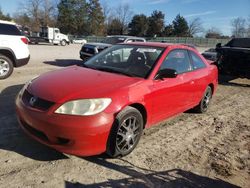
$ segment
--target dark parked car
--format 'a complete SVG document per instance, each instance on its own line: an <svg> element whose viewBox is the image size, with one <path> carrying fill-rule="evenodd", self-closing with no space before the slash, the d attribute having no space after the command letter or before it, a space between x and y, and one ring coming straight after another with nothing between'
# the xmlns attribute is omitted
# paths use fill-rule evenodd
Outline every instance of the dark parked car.
<svg viewBox="0 0 250 188"><path fill-rule="evenodd" d="M220 72L236 76L250 78L250 38L235 38L230 41L224 46L221 46L221 44L217 44L216 49L218 56L217 62Z"/></svg>
<svg viewBox="0 0 250 188"><path fill-rule="evenodd" d="M83 45L80 51L80 58L85 61L86 60L94 55L107 48L115 44L120 43L138 42L146 42L146 40L144 38L131 36L115 35L113 36L107 36L104 41L103 41L100 43L87 43Z"/></svg>
<svg viewBox="0 0 250 188"><path fill-rule="evenodd" d="M211 48L207 50L202 53L202 56L208 60L215 61L217 60L217 53L215 48Z"/></svg>

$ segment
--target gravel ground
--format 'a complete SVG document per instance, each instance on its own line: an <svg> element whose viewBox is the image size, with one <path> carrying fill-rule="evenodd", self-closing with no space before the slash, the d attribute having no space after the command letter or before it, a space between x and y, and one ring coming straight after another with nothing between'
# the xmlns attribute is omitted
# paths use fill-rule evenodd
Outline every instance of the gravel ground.
<svg viewBox="0 0 250 188"><path fill-rule="evenodd" d="M234 79L230 77L222 77L220 85L209 110L206 114L199 114L185 113L144 131L141 141L135 150L129 155L120 159L109 159L105 155L83 158L63 154L40 144L26 136L19 127L16 119L14 101L16 95L26 81L45 72L74 64L80 64L79 53L80 45L59 46L43 45L30 45L31 60L28 65L14 70L13 76L0 82L0 187L64 187L68 188L75 187L250 187L250 79Z"/></svg>

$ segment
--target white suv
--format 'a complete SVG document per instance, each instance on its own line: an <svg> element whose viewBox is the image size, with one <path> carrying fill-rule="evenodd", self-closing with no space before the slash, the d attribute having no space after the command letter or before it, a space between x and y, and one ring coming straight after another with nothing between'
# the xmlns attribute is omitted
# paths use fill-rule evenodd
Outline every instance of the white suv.
<svg viewBox="0 0 250 188"><path fill-rule="evenodd" d="M14 67L18 67L27 64L30 58L30 55L28 47L28 39L24 36L21 33L17 27L15 23L0 20L0 79L4 79L8 77L12 74L13 70Z"/></svg>

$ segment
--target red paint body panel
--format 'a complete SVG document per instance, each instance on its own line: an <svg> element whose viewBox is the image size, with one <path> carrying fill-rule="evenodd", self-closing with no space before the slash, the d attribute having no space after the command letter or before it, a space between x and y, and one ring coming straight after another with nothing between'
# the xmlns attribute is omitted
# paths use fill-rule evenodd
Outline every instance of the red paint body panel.
<svg viewBox="0 0 250 188"><path fill-rule="evenodd" d="M131 85L143 79L137 78L133 78L121 75L84 68L84 67L73 66L71 67L62 69L58 71L55 71L45 74L34 80L32 85L28 89L31 93L42 98L58 103L62 103L72 98L76 99L81 98L101 98L108 95L113 92L126 86Z"/></svg>
<svg viewBox="0 0 250 188"><path fill-rule="evenodd" d="M54 102L54 105L47 111L40 111L27 106L22 100L22 90L16 100L16 106L18 118L21 126L25 131L29 135L40 142L63 152L76 155L85 156L100 154L106 151L107 140L116 115L128 105L137 104L143 105L147 114L147 121L145 126L148 127L176 114L183 112L197 105L200 101L207 86L212 85L214 94L217 87L218 81L218 72L216 66L209 64L195 49L182 45L173 45L161 43L133 43L137 45L164 47L165 50L147 79L133 77L129 77L119 74L100 71L74 66L47 73L32 81L27 90L34 95L46 100ZM160 80L155 80L154 78L158 70L168 53L174 49L186 49L191 50L197 54L205 63L207 67L193 71L180 74L175 78L168 78ZM79 99L89 99L91 98L111 98L112 102L104 111L98 114L90 116L78 116L57 114L53 112L67 101ZM60 143L60 138L67 139L67 143ZM38 136L42 134L45 138Z"/></svg>
<svg viewBox="0 0 250 188"><path fill-rule="evenodd" d="M110 129L114 120L113 114L101 113L97 115L93 116L89 116L84 118L70 115L62 115L54 114L50 115L46 113L34 111L32 109L26 108L24 104L18 98L16 103L17 107L17 113L21 127L30 135L35 139L42 143L54 148L62 152L76 155L85 156L98 154L103 153L106 149L106 144ZM48 140L37 137L30 133L27 129L24 124L44 133L48 138ZM68 139L71 141L65 145L61 145L57 144L57 138L63 138Z"/></svg>

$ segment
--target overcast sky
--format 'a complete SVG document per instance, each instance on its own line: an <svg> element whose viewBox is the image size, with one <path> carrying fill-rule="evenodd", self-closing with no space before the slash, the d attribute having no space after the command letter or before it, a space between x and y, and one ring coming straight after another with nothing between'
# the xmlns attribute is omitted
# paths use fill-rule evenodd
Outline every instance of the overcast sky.
<svg viewBox="0 0 250 188"><path fill-rule="evenodd" d="M142 13L148 16L155 10L161 10L165 15L165 20L166 24L170 24L175 17L179 13L183 16L189 21L197 17L201 18L204 24L203 25L205 29L209 28L214 27L218 28L224 35L231 35L231 25L230 23L232 19L238 17L242 17L246 18L250 17L250 0L100 0L101 3L106 2L110 7L114 7L121 3L125 3L130 5L130 7L134 14L138 14ZM0 0L0 5L2 10L5 14L10 13L11 15L17 11L21 2L25 4L25 0Z"/></svg>

